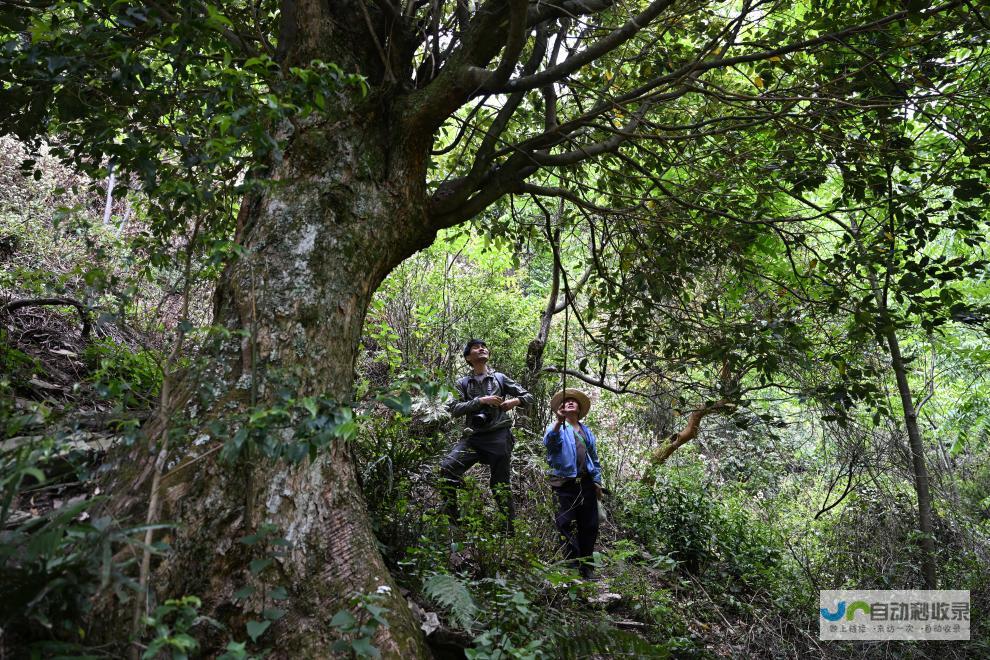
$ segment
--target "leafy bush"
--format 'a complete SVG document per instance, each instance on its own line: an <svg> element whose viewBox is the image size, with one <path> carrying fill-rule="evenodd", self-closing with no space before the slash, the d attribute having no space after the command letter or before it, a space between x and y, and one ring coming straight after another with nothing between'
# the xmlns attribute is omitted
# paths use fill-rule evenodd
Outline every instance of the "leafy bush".
<svg viewBox="0 0 990 660"><path fill-rule="evenodd" d="M737 501L730 499L721 512L720 527L716 542L722 562L722 570L731 580L728 586L730 591L737 590L739 586L754 588L760 587L767 588L786 580L786 573L782 564L782 553L771 529L740 506Z"/></svg>
<svg viewBox="0 0 990 660"><path fill-rule="evenodd" d="M546 630L543 626L538 625L541 618L540 613L521 590L509 589L501 589L496 592L492 610L494 620L490 621L483 632L473 640L473 648L465 650L465 656L470 660L499 660L506 658L531 659L549 657Z"/></svg>
<svg viewBox="0 0 990 660"><path fill-rule="evenodd" d="M28 380L40 370L38 360L13 347L8 345L6 333L0 329L0 372L13 383L20 383Z"/></svg>
<svg viewBox="0 0 990 660"><path fill-rule="evenodd" d="M189 634L189 630L204 618L198 615L198 609L201 605L200 599L194 596L186 596L180 599L171 599L156 608L153 614L145 619L145 624L153 629L154 635L142 656L142 660L150 660L168 652L173 660L185 660L200 647L198 642Z"/></svg>
<svg viewBox="0 0 990 660"><path fill-rule="evenodd" d="M119 529L108 517L92 518L89 512L96 500L71 500L59 508L29 517L16 509L20 499L49 486L44 470L64 449L55 437L41 435L0 450L0 582L3 586L3 597L0 601L0 629L19 643L45 649L62 649L59 654L77 649L85 640L85 621L93 596L101 591L114 590L122 600L128 599L130 582L123 572L125 565L114 563L113 558L122 545L135 543L132 535L140 529ZM48 421L45 408L39 405L32 411L21 411L14 407L8 383L0 380L0 436L6 438L18 435L24 428Z"/></svg>
<svg viewBox="0 0 990 660"><path fill-rule="evenodd" d="M714 500L706 494L700 484L678 474L667 476L651 488L639 487L625 506L625 514L631 527L643 543L674 559L692 573L696 573L717 557L714 543L719 525L718 514Z"/></svg>
<svg viewBox="0 0 990 660"><path fill-rule="evenodd" d="M355 594L351 600L351 610L344 609L337 612L330 621L330 625L341 638L334 642L331 649L338 653L346 653L357 658L380 658L380 650L371 643L379 627L387 628L389 624L386 617L389 610L382 604L389 589L387 586L380 586L375 593ZM352 615L352 610L357 610L358 616Z"/></svg>
<svg viewBox="0 0 990 660"><path fill-rule="evenodd" d="M624 513L631 528L644 544L673 559L690 573L700 575L713 568L727 582L726 589L730 591L767 586L778 582L777 576L781 569L782 552L770 529L742 506L740 501L731 496L716 497L707 492L694 472L685 471L668 474L652 488L641 487L626 506Z"/></svg>
<svg viewBox="0 0 990 660"><path fill-rule="evenodd" d="M102 397L116 402L123 407L134 407L151 404L161 388L162 375L159 356L152 350L142 350L135 352L108 339L94 341L84 350L84 358L91 371L88 379L95 387Z"/></svg>
<svg viewBox="0 0 990 660"><path fill-rule="evenodd" d="M27 641L52 637L80 642L84 639L83 620L90 607L90 599L99 591L113 588L125 599L126 578L112 559L119 545L134 542L129 535L140 530L122 530L113 526L110 517L90 518L88 511L95 501L81 500L23 522L11 521L9 504L14 495L31 482L44 483L44 476L36 465L52 447L51 442L43 442L30 446L22 446L12 452L0 453L0 485L4 505L0 513L0 527L13 527L0 533L0 581L4 586L4 597L0 603L0 627Z"/></svg>

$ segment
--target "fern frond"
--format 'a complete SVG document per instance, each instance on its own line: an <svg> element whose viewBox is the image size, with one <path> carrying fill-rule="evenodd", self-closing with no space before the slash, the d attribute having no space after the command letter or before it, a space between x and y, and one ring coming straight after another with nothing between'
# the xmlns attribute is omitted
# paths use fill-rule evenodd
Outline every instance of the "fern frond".
<svg viewBox="0 0 990 660"><path fill-rule="evenodd" d="M457 624L466 631L470 631L476 619L478 609L467 587L459 580L449 574L436 574L429 577L424 584L424 591L427 596L445 608Z"/></svg>
<svg viewBox="0 0 990 660"><path fill-rule="evenodd" d="M653 644L637 634L608 626L580 626L570 628L567 633L556 640L557 651L560 658L591 658L596 657L619 658L623 657L638 658L671 658L671 650L664 645Z"/></svg>

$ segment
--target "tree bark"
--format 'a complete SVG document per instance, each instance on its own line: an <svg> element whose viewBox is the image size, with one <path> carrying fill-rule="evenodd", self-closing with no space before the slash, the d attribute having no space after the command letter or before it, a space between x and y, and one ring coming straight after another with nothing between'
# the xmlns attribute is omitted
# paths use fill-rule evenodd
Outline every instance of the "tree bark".
<svg viewBox="0 0 990 660"><path fill-rule="evenodd" d="M937 589L937 578L933 522L932 517L932 502L929 484L929 479L920 430L917 420L917 413L907 377L906 370L895 329L887 324L884 334L891 357L891 363L902 405L912 458L913 473L918 504L918 513L921 536L919 543L921 551L921 567L926 589Z"/></svg>
<svg viewBox="0 0 990 660"><path fill-rule="evenodd" d="M647 471L642 480L646 485L653 485L656 480L656 470L666 462L675 451L696 437L700 430L701 421L710 414L729 408L731 404L726 398L715 402L708 403L700 408L694 410L689 414L687 423L681 431L672 434L654 451L650 457Z"/></svg>
<svg viewBox="0 0 990 660"><path fill-rule="evenodd" d="M365 113L356 107L352 116L301 128L273 175L274 185L264 194L245 201L236 240L246 253L226 269L216 294L214 323L231 332L228 338L217 345L210 373L198 376L198 399L212 402L204 418L219 420L274 402L278 389L290 388L295 396L321 396L345 403L351 396L356 352L366 310L373 293L390 269L433 239L424 217L421 164L406 158L389 134L390 117L374 108ZM217 449L236 429L216 437L201 426L199 438L161 480L162 518L180 523L170 543L175 552L159 567L154 582L161 596L200 595L206 613L237 627L253 617L244 611L277 605L288 612L261 641L288 657L325 657L335 636L328 622L357 593L372 593L386 585L389 627L380 629L375 641L386 658L424 655L418 626L392 580L376 547L349 446L336 440L316 461L297 464L248 457L231 464L219 462ZM258 555L236 540L257 531L262 524L272 525L290 544L272 569L253 577L247 567ZM288 600L275 603L262 598L278 585L288 590ZM257 593L245 600L236 600L232 593L245 584L257 585ZM294 442L291 434L282 431L279 442Z"/></svg>
<svg viewBox="0 0 990 660"><path fill-rule="evenodd" d="M225 427L241 413L274 404L280 391L348 403L352 393L355 360L365 314L372 295L392 267L433 241L437 229L426 217L425 171L431 136L402 131L403 107L386 91L365 95L342 91L332 111L294 126L283 159L271 167L269 188L243 200L235 237L243 255L227 266L216 291L214 324L227 330L210 351L208 371L181 385L185 393L174 412L189 419L192 431L176 442L160 484L161 519L177 524L169 541L172 551L155 569L150 582L156 601L193 593L203 600L202 612L228 625L231 633L204 642L203 653L219 651L229 638L246 640L245 622L261 618L262 608L278 607L287 611L258 641L279 657L327 657L338 633L328 624L337 611L349 608L353 594L382 593L389 626L379 628L373 641L385 657L428 656L419 628L378 552L349 445L337 440L314 460L296 464L243 455L235 462L219 461L221 447L238 429ZM362 29L325 14L344 11L314 0L291 3L284 16L283 62L306 61L316 53L332 61L327 44L348 51L341 64L380 76L382 65ZM266 524L288 542L267 569L252 575L250 562L267 556L238 540L261 529ZM133 482L140 489L117 499L116 511L133 510L149 497L147 470ZM293 443L292 431L275 430L278 442ZM233 594L246 584L257 588L252 595L238 598ZM285 588L287 599L272 600L275 587Z"/></svg>

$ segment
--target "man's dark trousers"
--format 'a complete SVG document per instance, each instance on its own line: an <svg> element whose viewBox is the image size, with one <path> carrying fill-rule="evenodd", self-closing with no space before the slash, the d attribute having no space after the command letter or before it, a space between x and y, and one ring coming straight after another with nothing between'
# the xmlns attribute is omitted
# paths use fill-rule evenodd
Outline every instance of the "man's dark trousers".
<svg viewBox="0 0 990 660"><path fill-rule="evenodd" d="M509 428L503 428L486 433L476 433L461 439L441 464L441 472L445 487L445 497L447 501L447 510L452 519L457 519L456 490L463 485L463 476L466 471L479 462L490 467L490 485L501 510L507 520L507 529L511 532L513 524L514 512L510 487L512 436Z"/></svg>
<svg viewBox="0 0 990 660"><path fill-rule="evenodd" d="M561 537L563 553L566 559L577 562L592 556L599 530L598 503L594 480L589 476L585 476L580 479L573 479L564 485L554 487L558 502L558 511L555 518L555 525ZM590 576L590 566L586 563L581 563L579 567L583 576ZM576 522L577 531L572 530Z"/></svg>

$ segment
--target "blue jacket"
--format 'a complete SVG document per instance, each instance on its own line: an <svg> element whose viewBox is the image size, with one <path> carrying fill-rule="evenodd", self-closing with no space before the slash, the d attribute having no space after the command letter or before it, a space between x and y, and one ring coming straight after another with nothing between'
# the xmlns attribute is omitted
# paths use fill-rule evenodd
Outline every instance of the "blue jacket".
<svg viewBox="0 0 990 660"><path fill-rule="evenodd" d="M550 424L545 433L543 440L547 450L547 459L553 475L559 477L577 477L577 456L575 446L575 431L566 421L559 431L553 431L555 422ZM601 469L597 452L597 439L587 426L579 422L587 440L587 467L589 474L596 483L601 483Z"/></svg>

